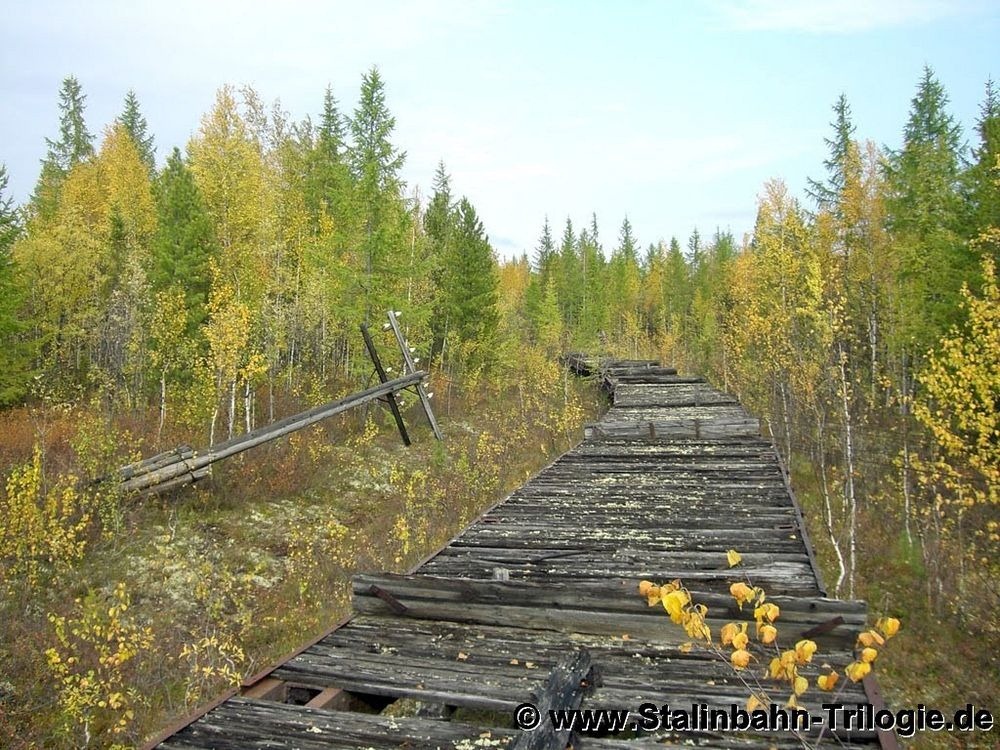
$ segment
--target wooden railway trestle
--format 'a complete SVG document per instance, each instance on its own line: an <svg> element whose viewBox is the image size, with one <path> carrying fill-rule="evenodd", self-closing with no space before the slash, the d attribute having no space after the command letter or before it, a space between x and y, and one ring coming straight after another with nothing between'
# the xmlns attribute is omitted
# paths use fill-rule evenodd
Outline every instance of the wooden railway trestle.
<svg viewBox="0 0 1000 750"><path fill-rule="evenodd" d="M566 361L577 374L597 376L612 395L614 404L577 447L561 456L407 575L360 575L353 581L354 613L315 641L148 743L166 750L268 748L565 748L568 741L579 750L690 746L724 748L789 748L802 746L792 734L726 734L704 731L676 736L596 737L557 732L545 722L534 733L514 730L510 716L526 700L544 708L637 709L642 702L689 709L697 703L723 709L747 703L747 691L729 668L712 655L682 648L685 637L657 608L648 608L635 592L638 580L682 578L697 600L708 604L712 627L738 616L728 588L732 576L724 564L726 549L737 548L743 556L742 568L781 608L782 634L815 639L829 662L846 665L868 614L864 602L827 599L798 508L772 444L760 437L758 423L730 396L651 361L599 361L576 355ZM838 747L896 747L894 734L839 731L831 744ZM848 685L838 700L847 704L879 702L874 681ZM400 698L416 700L416 715L397 717L372 712ZM799 703L815 715L830 696L810 689Z"/></svg>

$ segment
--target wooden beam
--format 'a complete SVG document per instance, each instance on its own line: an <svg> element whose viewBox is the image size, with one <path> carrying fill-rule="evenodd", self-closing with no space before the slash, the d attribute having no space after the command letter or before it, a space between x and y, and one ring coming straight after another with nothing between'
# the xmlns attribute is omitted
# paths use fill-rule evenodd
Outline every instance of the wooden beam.
<svg viewBox="0 0 1000 750"><path fill-rule="evenodd" d="M390 382L369 331L367 323L362 323L360 327L366 347L374 365L381 383ZM403 442L407 446L412 445L407 433L406 428L395 397L395 393L391 392L386 395L387 400Z"/></svg>
<svg viewBox="0 0 1000 750"><path fill-rule="evenodd" d="M347 692L335 687L327 687L305 704L306 707L320 709L329 709L346 710L350 702L350 696Z"/></svg>
<svg viewBox="0 0 1000 750"><path fill-rule="evenodd" d="M288 685L285 681L272 677L268 677L261 680L255 684L245 689L242 694L247 697L263 700L274 700L280 702L284 700Z"/></svg>
<svg viewBox="0 0 1000 750"><path fill-rule="evenodd" d="M197 472L210 464L304 428L330 417L384 396L420 383L427 374L422 371L417 371L402 377L389 381L336 401L328 403L260 428L212 447L204 452L123 482L121 488L127 492L145 491L179 477L187 475L197 479Z"/></svg>
<svg viewBox="0 0 1000 750"><path fill-rule="evenodd" d="M387 314L388 320L403 356L404 362L404 368L408 373L416 372L416 367L401 329L395 312L390 310ZM415 387L426 416L435 436L439 440L443 440L443 436L435 418L428 395L422 384L418 382Z"/></svg>

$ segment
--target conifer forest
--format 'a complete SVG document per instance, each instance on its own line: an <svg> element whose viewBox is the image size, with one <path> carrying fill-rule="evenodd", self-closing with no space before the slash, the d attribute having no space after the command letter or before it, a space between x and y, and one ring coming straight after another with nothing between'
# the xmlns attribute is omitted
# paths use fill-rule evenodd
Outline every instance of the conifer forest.
<svg viewBox="0 0 1000 750"><path fill-rule="evenodd" d="M20 204L11 197L5 166L0 176L0 747L131 747L323 630L349 610L349 577L358 570L405 570L577 440L605 405L595 386L568 374L559 359L568 352L659 360L734 394L761 422L789 470L832 596L862 599L903 622L899 636L876 667L890 704L1000 705L1000 331L1000 88L987 81L975 127L963 131L932 68L915 74L909 111L898 112L898 143L867 141L846 97L832 90L826 153L800 196L776 176L760 186L754 230L741 238L722 230L659 238L621 216L548 216L531 253L502 258L490 243L490 225L442 162L421 188L402 179L407 144L398 141L389 81L374 66L364 73L357 102L340 101L333 86L316 92L314 112L291 114L250 87L224 86L179 147L160 144L131 90L112 123L88 118L86 81L65 77L33 194ZM134 497L101 479L130 463L180 445L209 446L372 385L372 368L358 326L370 321L385 362L399 369L396 342L376 332L394 309L428 381L447 440L434 441L415 403L403 403L415 444L403 448L388 413L378 407L348 413L218 465L211 479L171 494ZM961 735L922 736L927 747L963 747Z"/></svg>

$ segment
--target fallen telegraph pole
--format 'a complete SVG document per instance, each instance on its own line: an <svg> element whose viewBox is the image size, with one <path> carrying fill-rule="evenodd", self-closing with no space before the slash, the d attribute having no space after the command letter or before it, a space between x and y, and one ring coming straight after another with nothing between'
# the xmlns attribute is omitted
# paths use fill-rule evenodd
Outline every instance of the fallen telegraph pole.
<svg viewBox="0 0 1000 750"><path fill-rule="evenodd" d="M388 311L384 330L392 330L402 353L404 376L389 380L366 324L361 324L361 331L369 354L381 383L365 390L261 427L198 452L186 444L119 469L116 477L125 493L157 493L167 491L211 476L211 464L309 426L329 417L376 400L384 401L390 407L404 444L410 446L410 439L406 430L396 397L397 392L414 389L418 396L425 415L437 439L444 439L430 406L429 395L422 386L428 372L416 370L415 363L398 323L396 312Z"/></svg>
<svg viewBox="0 0 1000 750"><path fill-rule="evenodd" d="M327 418L418 384L426 377L426 372L418 371L383 383L342 399L328 403L278 421L213 446L201 452L193 451L188 445L176 448L120 469L121 489L127 492L162 492L209 476L211 464L309 426Z"/></svg>

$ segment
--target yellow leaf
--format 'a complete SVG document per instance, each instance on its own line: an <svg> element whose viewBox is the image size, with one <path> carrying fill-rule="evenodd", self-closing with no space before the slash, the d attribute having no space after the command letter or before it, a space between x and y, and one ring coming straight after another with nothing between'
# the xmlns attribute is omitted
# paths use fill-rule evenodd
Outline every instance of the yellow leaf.
<svg viewBox="0 0 1000 750"><path fill-rule="evenodd" d="M853 682L858 682L871 672L871 664L863 661L860 662L856 661L846 667L845 672L850 680Z"/></svg>
<svg viewBox="0 0 1000 750"><path fill-rule="evenodd" d="M683 589L679 589L673 591L662 597L662 603L664 608L670 616L673 622L680 624L682 621L682 615L683 609L690 601L689 597Z"/></svg>
<svg viewBox="0 0 1000 750"><path fill-rule="evenodd" d="M728 623L722 627L720 634L720 638L722 645L728 645L732 643L734 636L740 632L739 627L736 623Z"/></svg>
<svg viewBox="0 0 1000 750"><path fill-rule="evenodd" d="M831 692L839 679L839 675L836 671L832 671L826 675L821 675L817 677L817 686L822 690Z"/></svg>
<svg viewBox="0 0 1000 750"><path fill-rule="evenodd" d="M862 650L861 655L861 661L868 663L872 662L877 658L878 654L877 650L869 647Z"/></svg>
<svg viewBox="0 0 1000 750"><path fill-rule="evenodd" d="M732 665L737 669L744 669L748 666L752 656L749 651L741 649L733 652L730 657Z"/></svg>
<svg viewBox="0 0 1000 750"><path fill-rule="evenodd" d="M769 665L769 676L773 679L778 679L783 675L784 667L779 657L773 657Z"/></svg>
<svg viewBox="0 0 1000 750"><path fill-rule="evenodd" d="M757 709L762 709L764 706L755 694L752 694L747 702L747 711L751 713Z"/></svg>
<svg viewBox="0 0 1000 750"><path fill-rule="evenodd" d="M655 587L655 583L654 585L653 582L646 580L642 580L639 584L638 588L640 596L647 596L650 589Z"/></svg>
<svg viewBox="0 0 1000 750"><path fill-rule="evenodd" d="M760 627L758 635L761 642L765 644L770 644L774 642L777 636L777 630L773 625L767 624Z"/></svg>
<svg viewBox="0 0 1000 750"><path fill-rule="evenodd" d="M693 643L689 642L684 642L679 647L679 651L682 653L690 653L693 647Z"/></svg>
<svg viewBox="0 0 1000 750"><path fill-rule="evenodd" d="M727 551L727 559L729 567L733 567L741 563L742 557L737 551L731 549Z"/></svg>
<svg viewBox="0 0 1000 750"><path fill-rule="evenodd" d="M739 650L745 649L749 641L749 637L745 631L741 631L733 637L732 642L734 649Z"/></svg>
<svg viewBox="0 0 1000 750"><path fill-rule="evenodd" d="M798 641L795 647L796 659L801 663L807 663L811 661L813 655L817 649L817 644L811 640L806 639Z"/></svg>
<svg viewBox="0 0 1000 750"><path fill-rule="evenodd" d="M766 602L755 608L754 615L757 622L761 623L765 620L772 623L780 616L780 608L776 605L770 602Z"/></svg>
<svg viewBox="0 0 1000 750"><path fill-rule="evenodd" d="M875 630L869 630L859 634L858 639L859 644L864 647L869 647L874 645L883 646L885 641L882 636Z"/></svg>
<svg viewBox="0 0 1000 750"><path fill-rule="evenodd" d="M805 677L797 676L794 681L793 685L793 689L796 696L801 695L808 689L808 681Z"/></svg>
<svg viewBox="0 0 1000 750"><path fill-rule="evenodd" d="M889 617L883 617L877 622L876 626L884 635L887 638L894 636L898 631L900 627L900 622L897 618Z"/></svg>
<svg viewBox="0 0 1000 750"><path fill-rule="evenodd" d="M743 605L744 604L750 601L754 598L755 594L754 590L745 583L741 582L736 582L731 585L730 592L739 605L741 610Z"/></svg>

